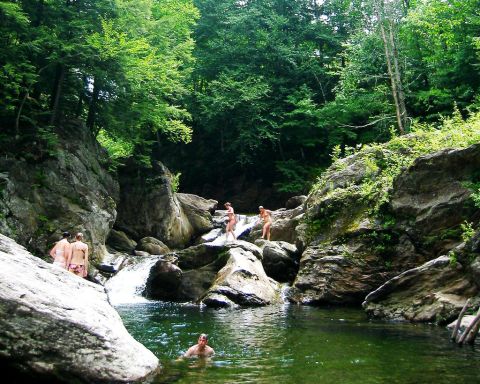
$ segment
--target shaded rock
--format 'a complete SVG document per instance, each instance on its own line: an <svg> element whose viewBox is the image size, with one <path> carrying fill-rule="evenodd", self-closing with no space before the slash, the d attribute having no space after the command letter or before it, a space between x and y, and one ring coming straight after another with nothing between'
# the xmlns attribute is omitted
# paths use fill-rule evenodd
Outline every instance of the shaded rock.
<svg viewBox="0 0 480 384"><path fill-rule="evenodd" d="M360 304L369 292L387 280L389 276L381 259L371 254L363 253L363 249L345 245L336 246L332 245L309 246L302 255L300 262L300 268L292 287L287 294L289 300L297 303L308 304Z"/></svg>
<svg viewBox="0 0 480 384"><path fill-rule="evenodd" d="M302 205L307 200L307 196L303 195L299 195L301 196L294 196L288 199L285 205L286 209L289 210L294 209Z"/></svg>
<svg viewBox="0 0 480 384"><path fill-rule="evenodd" d="M144 294L146 297L154 299L167 300L177 299L178 295L177 290L181 283L182 277L182 271L179 267L172 263L164 260L158 260L151 269L147 280Z"/></svg>
<svg viewBox="0 0 480 384"><path fill-rule="evenodd" d="M207 233L214 228L212 219L212 215L218 203L216 200L208 200L196 195L181 193L177 193L176 196L192 228L192 238L196 237L200 234Z"/></svg>
<svg viewBox="0 0 480 384"><path fill-rule="evenodd" d="M418 322L430 322L443 323L453 320L458 314L468 298L478 294L478 287L464 274L464 269L460 264L452 265L448 256L441 256L416 268L411 269L391 279L371 293L366 297L363 306L369 315L375 317L399 320L406 320Z"/></svg>
<svg viewBox="0 0 480 384"><path fill-rule="evenodd" d="M109 234L106 241L107 245L118 251L123 252L127 252L125 253L131 254L137 245L135 241L129 238L123 231L119 231L112 229Z"/></svg>
<svg viewBox="0 0 480 384"><path fill-rule="evenodd" d="M136 251L146 252L153 255L162 255L170 252L170 249L161 241L153 237L143 237L139 242L136 247Z"/></svg>
<svg viewBox="0 0 480 384"><path fill-rule="evenodd" d="M155 162L151 168L140 169L137 164L130 162L123 167L119 169L120 194L119 213L116 224L117 228L122 230L135 239L139 239L145 236L154 237L160 240L172 248L182 248L189 244L199 235L213 228L210 211L216 202L191 195L174 193L172 187L172 176L169 170L160 162Z"/></svg>
<svg viewBox="0 0 480 384"><path fill-rule="evenodd" d="M268 278L259 259L250 252L240 247L233 247L228 250L229 259L225 266L219 271L215 280L212 286L201 300L206 306L223 306L235 304L242 306L256 306L272 304L280 301L279 292L279 286L272 280Z"/></svg>
<svg viewBox="0 0 480 384"><path fill-rule="evenodd" d="M141 379L157 369L159 360L147 349L129 335L116 311L109 305L103 287L89 282L43 261L31 255L23 248L5 236L0 235L0 324L1 365L9 367L9 372L18 372L19 377L29 377L33 381L77 383L108 382L131 382Z"/></svg>
<svg viewBox="0 0 480 384"><path fill-rule="evenodd" d="M26 247L34 254L49 259L48 250L60 239L63 231L82 232L91 252L92 260L101 261L106 252L105 240L112 227L117 215L116 204L119 198L119 185L103 165L108 163L108 155L95 140L81 121L70 121L58 130L58 147L54 155L31 161L25 152L25 158L13 159L0 158L0 233L7 235Z"/></svg>
<svg viewBox="0 0 480 384"><path fill-rule="evenodd" d="M466 220L470 221L476 210L470 202L471 192L468 188L466 183L472 180L480 167L480 145L476 145L463 149L447 149L416 159L413 165L400 175L395 181L391 201L392 212L398 219L397 225L403 227L417 247L419 252L428 252L434 257L446 253L462 242L460 224Z"/></svg>
<svg viewBox="0 0 480 384"><path fill-rule="evenodd" d="M279 282L292 282L298 272L300 255L296 247L292 244L285 242L274 242L260 239L255 242L262 250L263 255L262 264L267 275L275 280Z"/></svg>

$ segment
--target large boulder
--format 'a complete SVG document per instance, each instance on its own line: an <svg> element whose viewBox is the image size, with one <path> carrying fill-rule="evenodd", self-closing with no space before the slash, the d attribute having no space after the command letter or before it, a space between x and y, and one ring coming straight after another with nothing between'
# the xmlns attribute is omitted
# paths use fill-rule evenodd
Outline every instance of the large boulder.
<svg viewBox="0 0 480 384"><path fill-rule="evenodd" d="M366 297L363 306L368 314L373 317L421 322L428 322L445 323L453 320L458 314L468 298L475 296L479 293L479 288L464 272L463 266L458 263L453 262L449 256L441 256L416 268L410 269L391 279L371 293Z"/></svg>
<svg viewBox="0 0 480 384"><path fill-rule="evenodd" d="M272 212L271 236L270 240L275 241L283 241L294 244L297 242L297 235L296 228L303 216L304 209L302 205L290 210L280 209ZM251 242L262 237L262 231L264 222L260 220L253 226L248 237Z"/></svg>
<svg viewBox="0 0 480 384"><path fill-rule="evenodd" d="M259 239L254 243L262 249L262 264L267 275L275 280L279 282L292 282L298 272L300 255L295 245L281 241L276 242Z"/></svg>
<svg viewBox="0 0 480 384"><path fill-rule="evenodd" d="M15 158L0 158L0 232L14 239L36 255L48 258L48 250L60 239L62 231L83 232L94 260L101 260L106 253L105 240L116 218L116 203L119 197L119 186L104 166L108 161L108 156L81 122L72 121L65 124L58 132L58 144L49 156L31 159L26 153Z"/></svg>
<svg viewBox="0 0 480 384"><path fill-rule="evenodd" d="M0 235L0 337L0 363L18 378L20 377L37 382L71 383L114 382L131 382L141 379L158 369L158 359L147 349L130 336L116 311L109 305L105 291L101 286L89 282L33 256L23 248L7 237Z"/></svg>
<svg viewBox="0 0 480 384"><path fill-rule="evenodd" d="M162 255L170 252L170 249L161 241L153 237L146 237L139 240L135 250L142 252L146 252L153 255Z"/></svg>
<svg viewBox="0 0 480 384"><path fill-rule="evenodd" d="M157 238L172 248L182 248L189 244L199 235L213 228L212 220L210 212L217 202L190 195L174 193L172 185L172 174L161 162L155 162L151 168L140 168L134 162L129 162L119 170L120 198L117 220L115 224L116 228L123 231L136 240L140 239L146 236Z"/></svg>
<svg viewBox="0 0 480 384"><path fill-rule="evenodd" d="M138 243L129 238L123 231L119 231L112 229L109 234L106 241L107 245L118 251L122 252L126 252L127 254L131 254L136 247Z"/></svg>
<svg viewBox="0 0 480 384"><path fill-rule="evenodd" d="M292 287L288 292L287 297L292 302L312 305L329 304L359 304L365 296L388 278L388 274L380 258L361 249L346 245L325 245L309 246L302 255L300 262L300 268Z"/></svg>
<svg viewBox="0 0 480 384"><path fill-rule="evenodd" d="M400 175L395 181L390 202L392 213L397 219L397 226L403 228L416 245L417 252L430 254L431 258L448 252L462 242L460 225L466 221L476 221L474 216L477 211L470 198L471 192L467 185L476 180L480 163L480 144L462 149L447 149L416 159L413 165Z"/></svg>
<svg viewBox="0 0 480 384"><path fill-rule="evenodd" d="M260 260L251 252L241 247L234 247L227 250L228 260L225 266L219 271L213 284L208 290L201 300L205 305L215 307L257 306L267 305L280 302L280 286L266 275Z"/></svg>

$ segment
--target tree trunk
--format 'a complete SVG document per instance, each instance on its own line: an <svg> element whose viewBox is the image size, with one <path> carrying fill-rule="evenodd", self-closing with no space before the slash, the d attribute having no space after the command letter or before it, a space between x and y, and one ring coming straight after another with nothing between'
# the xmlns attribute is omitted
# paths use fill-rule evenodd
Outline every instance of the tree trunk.
<svg viewBox="0 0 480 384"><path fill-rule="evenodd" d="M391 83L393 99L394 99L397 121L399 131L402 136L405 132L402 116L402 111L400 105L398 89L397 78L395 74L393 69L392 62L393 50L389 42L385 29L383 0L380 0L377 9L377 14L382 40L384 45L387 67Z"/></svg>
<svg viewBox="0 0 480 384"><path fill-rule="evenodd" d="M402 125L405 130L407 129L407 114L405 102L405 95L403 87L402 79L398 57L398 51L393 32L394 26L392 21L390 20L389 24L389 28L390 42L393 53L392 58L393 56L394 70L395 78L397 86L398 100L400 113L402 121Z"/></svg>
<svg viewBox="0 0 480 384"><path fill-rule="evenodd" d="M55 126L58 122L59 111L59 107L62 90L63 81L65 77L65 66L61 63L57 64L55 80L54 85L52 92L51 103L50 107L51 113L49 124Z"/></svg>
<svg viewBox="0 0 480 384"><path fill-rule="evenodd" d="M459 329L461 325L462 320L465 313L468 308L470 301L470 299L468 299L465 304L460 313L454 328L451 335L451 340L457 341L457 334Z"/></svg>
<svg viewBox="0 0 480 384"><path fill-rule="evenodd" d="M29 96L29 91L27 90L18 108L18 109L15 120L15 133L16 139L19 139L20 135L19 130L19 123L21 114L26 101Z"/></svg>
<svg viewBox="0 0 480 384"><path fill-rule="evenodd" d="M98 104L98 98L100 91L100 87L99 82L96 77L94 80L94 86L91 98L89 105L88 115L87 116L86 125L90 130L93 134L94 123L95 125L96 112Z"/></svg>

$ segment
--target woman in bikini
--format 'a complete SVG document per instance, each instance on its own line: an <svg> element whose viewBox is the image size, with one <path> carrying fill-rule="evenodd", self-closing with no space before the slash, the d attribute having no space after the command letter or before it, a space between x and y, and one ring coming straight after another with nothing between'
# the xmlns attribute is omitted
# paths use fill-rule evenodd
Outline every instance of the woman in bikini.
<svg viewBox="0 0 480 384"><path fill-rule="evenodd" d="M50 252L50 256L54 259L53 265L60 267L67 270L67 259L70 253L71 244L69 243L68 239L70 236L70 232L63 232L61 240L57 242Z"/></svg>
<svg viewBox="0 0 480 384"><path fill-rule="evenodd" d="M259 206L259 212L260 210L259 216L264 222L262 236L261 238L264 239L270 240L270 229L272 224L271 211L266 209L262 206Z"/></svg>
<svg viewBox="0 0 480 384"><path fill-rule="evenodd" d="M77 233L75 237L75 242L71 245L71 249L70 256L67 260L68 270L78 276L82 277L86 277L88 273L88 245L82 241L83 237L83 233Z"/></svg>
<svg viewBox="0 0 480 384"><path fill-rule="evenodd" d="M225 207L227 210L228 221L226 227L226 240L227 242L229 233L231 233L235 241L236 239L236 235L235 237L234 229L236 222L236 220L233 207L232 207L230 202L226 202L228 203L225 203Z"/></svg>

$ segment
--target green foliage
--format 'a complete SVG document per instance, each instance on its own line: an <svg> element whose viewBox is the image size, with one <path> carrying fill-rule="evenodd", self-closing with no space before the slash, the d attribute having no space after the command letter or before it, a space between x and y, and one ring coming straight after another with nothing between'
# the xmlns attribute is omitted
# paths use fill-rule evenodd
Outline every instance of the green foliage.
<svg viewBox="0 0 480 384"><path fill-rule="evenodd" d="M420 156L450 147L457 148L465 147L480 141L480 114L475 114L464 122L457 114L448 119L444 119L441 127L436 128L430 125L422 124L414 124L411 135L398 136L383 144L372 144L363 146L356 154L358 162L362 162L365 169L365 175L358 185L350 185L334 189L329 185L329 178L331 173L345 166L345 159L340 159L335 162L330 169L321 176L312 188L312 191L325 190L329 191L327 196L334 196L351 195L353 190L360 195L360 200L365 207L369 207L370 216L382 218L382 208L389 200L394 180L405 168L409 166Z"/></svg>
<svg viewBox="0 0 480 384"><path fill-rule="evenodd" d="M473 227L473 223L472 223L465 221L461 224L460 225L462 232L461 236L463 241L466 242L468 241L474 236L475 232L475 231Z"/></svg>
<svg viewBox="0 0 480 384"><path fill-rule="evenodd" d="M180 183L180 179L181 173L179 172L175 174L172 174L171 181L171 185L172 191L173 193L177 193L179 191Z"/></svg>
<svg viewBox="0 0 480 384"><path fill-rule="evenodd" d="M455 267L457 265L458 261L457 255L455 251L451 251L448 253L449 259L449 264L453 267Z"/></svg>

